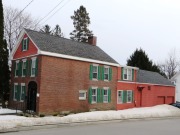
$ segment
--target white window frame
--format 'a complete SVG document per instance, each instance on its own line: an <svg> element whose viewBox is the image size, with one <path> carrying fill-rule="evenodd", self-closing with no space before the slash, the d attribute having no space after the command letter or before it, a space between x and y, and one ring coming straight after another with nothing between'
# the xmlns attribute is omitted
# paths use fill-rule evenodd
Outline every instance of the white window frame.
<svg viewBox="0 0 180 135"><path fill-rule="evenodd" d="M123 80L132 80L132 69L128 68L124 68L123 71ZM127 78L124 77L125 73L125 70L127 70Z"/></svg>
<svg viewBox="0 0 180 135"><path fill-rule="evenodd" d="M104 91L107 91L107 96L106 94L105 96L103 91L103 103L108 103L108 99L109 91L108 92L109 88L110 87L104 87L103 90ZM106 96L107 101L104 100L105 98Z"/></svg>
<svg viewBox="0 0 180 135"><path fill-rule="evenodd" d="M25 83L21 83L21 87L20 98L20 102L23 102L25 100L22 100L22 89L23 91L22 87L25 86ZM24 94L25 94L25 93L24 92Z"/></svg>
<svg viewBox="0 0 180 135"><path fill-rule="evenodd" d="M134 91L131 90L127 90L127 103L132 103L132 98L133 100L132 96L132 92ZM129 97L131 97L131 101L128 101L128 92L131 92L131 96Z"/></svg>
<svg viewBox="0 0 180 135"><path fill-rule="evenodd" d="M30 59L32 60L32 63L31 63L31 77L35 77L35 74L37 74L35 73L36 72L36 59L37 59L37 57L34 57ZM33 68L34 68L35 71L34 74L32 74L33 73L32 71L33 71ZM33 65L33 62L34 62L34 65ZM33 67L34 66L34 67Z"/></svg>
<svg viewBox="0 0 180 135"><path fill-rule="evenodd" d="M14 92L13 92L13 99L14 101L17 101L17 99L16 98L18 98L16 97L16 94L18 92L18 83L14 83ZM17 86L17 89L16 89L16 86ZM15 97L16 97L16 98Z"/></svg>
<svg viewBox="0 0 180 135"><path fill-rule="evenodd" d="M93 63L92 75L92 79L94 80L98 80L98 66L100 65L94 64ZM95 71L93 70L95 66L97 68L97 72L93 72ZM96 73L97 73L97 77L95 79L93 74Z"/></svg>
<svg viewBox="0 0 180 135"><path fill-rule="evenodd" d="M92 87L92 96L91 94L92 98L92 104L97 103L97 97L98 99L97 95L97 91L98 87ZM96 97L96 101L93 101L93 97ZM95 90L95 95L93 95L93 90Z"/></svg>
<svg viewBox="0 0 180 135"><path fill-rule="evenodd" d="M15 61L16 62L16 66L15 64L16 68L15 69L15 77L19 77L18 76L16 71L19 70L18 67L19 69L19 60ZM18 71L18 72L19 72L20 71Z"/></svg>
<svg viewBox="0 0 180 135"><path fill-rule="evenodd" d="M23 47L22 51L27 51L28 41L28 37L27 37L23 39L23 44L22 49Z"/></svg>
<svg viewBox="0 0 180 135"><path fill-rule="evenodd" d="M123 94L123 90L118 90L117 93L117 104L123 104ZM121 99L122 101L120 103L119 100L119 92L121 92Z"/></svg>
<svg viewBox="0 0 180 135"><path fill-rule="evenodd" d="M104 79L105 81L109 81L109 74L110 67L108 66L104 66ZM108 70L108 73L105 73L105 68L109 69ZM107 74L108 75L108 79L105 79L105 74Z"/></svg>
<svg viewBox="0 0 180 135"><path fill-rule="evenodd" d="M27 59L23 59L22 62L22 77L25 77L23 70L24 70L24 62L26 64ZM26 67L25 69L27 69L27 64Z"/></svg>
<svg viewBox="0 0 180 135"><path fill-rule="evenodd" d="M86 95L87 91L85 90L79 90L79 100L86 100ZM84 96L82 97L80 97L80 93L84 94Z"/></svg>

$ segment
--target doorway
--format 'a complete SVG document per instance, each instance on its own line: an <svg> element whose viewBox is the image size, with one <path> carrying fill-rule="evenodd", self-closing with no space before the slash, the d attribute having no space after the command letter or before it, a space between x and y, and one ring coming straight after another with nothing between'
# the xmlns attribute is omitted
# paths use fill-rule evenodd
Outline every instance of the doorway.
<svg viewBox="0 0 180 135"><path fill-rule="evenodd" d="M30 83L29 81L28 88L27 103L27 110L29 110L35 112L36 112L36 102L37 88L37 83L33 81L31 81Z"/></svg>

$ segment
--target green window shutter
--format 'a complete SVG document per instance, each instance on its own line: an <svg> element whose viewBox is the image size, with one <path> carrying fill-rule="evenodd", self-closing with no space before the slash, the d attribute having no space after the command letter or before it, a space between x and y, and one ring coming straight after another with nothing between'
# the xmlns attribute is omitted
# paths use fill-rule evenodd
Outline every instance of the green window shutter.
<svg viewBox="0 0 180 135"><path fill-rule="evenodd" d="M91 81L93 77L93 65L91 63L90 68L89 77Z"/></svg>
<svg viewBox="0 0 180 135"><path fill-rule="evenodd" d="M100 103L101 101L101 91L99 87L97 90L97 103Z"/></svg>
<svg viewBox="0 0 180 135"><path fill-rule="evenodd" d="M28 62L29 66L28 70L29 68L28 72L30 77L31 75L31 70L32 60L29 60L29 64Z"/></svg>
<svg viewBox="0 0 180 135"><path fill-rule="evenodd" d="M101 80L101 66L98 66L98 80Z"/></svg>
<svg viewBox="0 0 180 135"><path fill-rule="evenodd" d="M21 62L19 60L18 67L17 76L21 76L20 75L21 70L20 72L21 69L21 65L20 64Z"/></svg>
<svg viewBox="0 0 180 135"><path fill-rule="evenodd" d="M23 62L21 60L19 63L19 67L18 71L19 69L18 73L19 71L19 76L22 76L22 66Z"/></svg>
<svg viewBox="0 0 180 135"><path fill-rule="evenodd" d="M102 80L104 80L104 66L103 65L101 70L102 72Z"/></svg>
<svg viewBox="0 0 180 135"><path fill-rule="evenodd" d="M121 71L121 80L123 80L123 76L124 68L122 66Z"/></svg>
<svg viewBox="0 0 180 135"><path fill-rule="evenodd" d="M29 38L27 38L27 51L29 48Z"/></svg>
<svg viewBox="0 0 180 135"><path fill-rule="evenodd" d="M113 80L112 79L112 68L109 68L109 81Z"/></svg>
<svg viewBox="0 0 180 135"><path fill-rule="evenodd" d="M92 88L89 88L88 98L90 105L92 102Z"/></svg>
<svg viewBox="0 0 180 135"><path fill-rule="evenodd" d="M111 89L108 89L108 101L110 104L111 100Z"/></svg>
<svg viewBox="0 0 180 135"><path fill-rule="evenodd" d="M16 62L14 60L14 77L16 74Z"/></svg>
<svg viewBox="0 0 180 135"><path fill-rule="evenodd" d="M35 67L36 65L35 72L35 76L39 75L38 74L38 58L36 58L36 63Z"/></svg>
<svg viewBox="0 0 180 135"><path fill-rule="evenodd" d="M22 39L21 44L21 51L23 51L24 41L24 39Z"/></svg>
<svg viewBox="0 0 180 135"><path fill-rule="evenodd" d="M101 92L101 101L103 104L104 98L104 89L102 89Z"/></svg>
<svg viewBox="0 0 180 135"><path fill-rule="evenodd" d="M123 103L126 103L127 101L127 91L125 89L123 92Z"/></svg>
<svg viewBox="0 0 180 135"><path fill-rule="evenodd" d="M132 81L134 81L134 69L132 69Z"/></svg>

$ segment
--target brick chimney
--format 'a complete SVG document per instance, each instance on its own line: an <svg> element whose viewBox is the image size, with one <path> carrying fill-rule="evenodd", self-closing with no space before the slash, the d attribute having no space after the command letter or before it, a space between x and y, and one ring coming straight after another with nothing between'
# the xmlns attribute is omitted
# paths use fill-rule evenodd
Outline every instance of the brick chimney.
<svg viewBox="0 0 180 135"><path fill-rule="evenodd" d="M97 38L96 36L90 36L92 37L88 37L88 43L92 45L96 46Z"/></svg>

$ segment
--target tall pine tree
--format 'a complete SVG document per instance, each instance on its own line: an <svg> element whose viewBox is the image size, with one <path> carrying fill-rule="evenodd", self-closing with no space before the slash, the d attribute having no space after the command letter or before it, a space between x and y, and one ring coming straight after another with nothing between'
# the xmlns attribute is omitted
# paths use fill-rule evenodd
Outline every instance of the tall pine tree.
<svg viewBox="0 0 180 135"><path fill-rule="evenodd" d="M89 13L87 13L86 8L84 6L80 6L79 10L78 8L77 11L74 11L74 15L72 16L71 17L72 21L73 19L73 23L75 30L73 30L70 34L71 37L69 37L73 40L81 42L88 42L88 37L93 36L92 30L91 32L88 28L88 27L90 23Z"/></svg>
<svg viewBox="0 0 180 135"><path fill-rule="evenodd" d="M140 48L139 51L137 48L135 51L130 57L127 61L127 66L132 66L137 67L143 70L146 70L160 73L162 75L165 77L166 77L164 73L162 73L156 64L153 64L153 63L149 58L147 54Z"/></svg>
<svg viewBox="0 0 180 135"><path fill-rule="evenodd" d="M9 52L7 47L7 43L4 39L3 41L4 35L4 26L3 9L2 0L0 0L0 97L3 107L5 106L5 100L8 100L6 96L9 92L9 84L10 74L8 62Z"/></svg>

